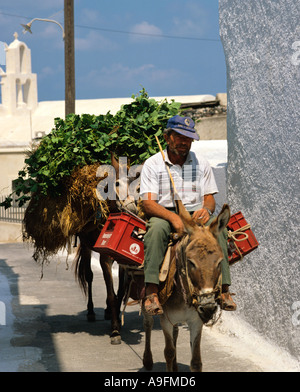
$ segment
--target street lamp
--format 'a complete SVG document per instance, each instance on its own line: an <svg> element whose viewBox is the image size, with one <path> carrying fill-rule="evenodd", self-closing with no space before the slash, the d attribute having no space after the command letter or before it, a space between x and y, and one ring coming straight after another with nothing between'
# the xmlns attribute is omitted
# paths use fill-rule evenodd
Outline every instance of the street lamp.
<svg viewBox="0 0 300 392"><path fill-rule="evenodd" d="M22 26L24 28L23 33L30 32L32 35L31 27L32 23L36 20L55 23L60 27L63 33L64 46L65 74L65 116L71 113L75 113L75 60L74 37L74 0L64 0L64 22L65 30L57 21L50 19L35 18L25 25L23 23Z"/></svg>
<svg viewBox="0 0 300 392"><path fill-rule="evenodd" d="M54 20L50 19L35 18L25 25L24 24L20 24L24 27L23 33L26 34L24 33L28 32L32 34L31 27L32 23L36 20L42 21L55 23L56 24L61 28L63 35L63 41L65 38L65 33L63 28L61 24L58 22Z"/></svg>

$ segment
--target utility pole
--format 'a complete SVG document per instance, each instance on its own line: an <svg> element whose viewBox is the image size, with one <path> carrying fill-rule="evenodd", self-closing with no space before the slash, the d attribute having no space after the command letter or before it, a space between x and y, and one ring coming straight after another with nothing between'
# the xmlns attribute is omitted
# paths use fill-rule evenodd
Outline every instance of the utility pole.
<svg viewBox="0 0 300 392"><path fill-rule="evenodd" d="M64 0L64 19L65 41L65 80L65 116L71 113L75 113L75 56L74 33L74 0Z"/></svg>

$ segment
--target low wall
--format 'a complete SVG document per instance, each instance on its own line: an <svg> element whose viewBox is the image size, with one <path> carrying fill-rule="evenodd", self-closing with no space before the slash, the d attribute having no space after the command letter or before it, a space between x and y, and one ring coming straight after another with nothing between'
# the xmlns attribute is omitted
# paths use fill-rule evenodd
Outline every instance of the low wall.
<svg viewBox="0 0 300 392"><path fill-rule="evenodd" d="M200 140L227 140L227 115L220 115L222 116L203 117L200 122L196 124L196 128L197 132L200 137Z"/></svg>
<svg viewBox="0 0 300 392"><path fill-rule="evenodd" d="M13 242L22 242L22 227L21 223L12 223L8 222L0 221L0 242L4 243Z"/></svg>

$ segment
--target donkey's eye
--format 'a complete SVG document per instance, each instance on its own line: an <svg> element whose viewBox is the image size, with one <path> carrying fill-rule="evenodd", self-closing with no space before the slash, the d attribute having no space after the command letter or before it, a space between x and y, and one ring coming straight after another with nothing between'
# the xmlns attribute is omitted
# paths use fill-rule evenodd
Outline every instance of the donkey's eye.
<svg viewBox="0 0 300 392"><path fill-rule="evenodd" d="M115 182L116 187L119 187L120 186L120 182L118 181Z"/></svg>
<svg viewBox="0 0 300 392"><path fill-rule="evenodd" d="M189 264L192 269L196 269L196 266L194 262L190 259L188 259Z"/></svg>

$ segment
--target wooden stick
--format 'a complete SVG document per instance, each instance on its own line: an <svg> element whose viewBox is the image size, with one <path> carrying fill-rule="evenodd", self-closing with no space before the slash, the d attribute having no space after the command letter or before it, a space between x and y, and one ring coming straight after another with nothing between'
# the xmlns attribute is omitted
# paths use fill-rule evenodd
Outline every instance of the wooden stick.
<svg viewBox="0 0 300 392"><path fill-rule="evenodd" d="M163 160L166 166L170 179L174 190L174 194L177 194L175 195L179 196L177 191L175 185L173 178L171 174L169 166L166 164L165 157L163 150L159 141L158 137L155 135L156 140L159 147L160 151L162 155Z"/></svg>

